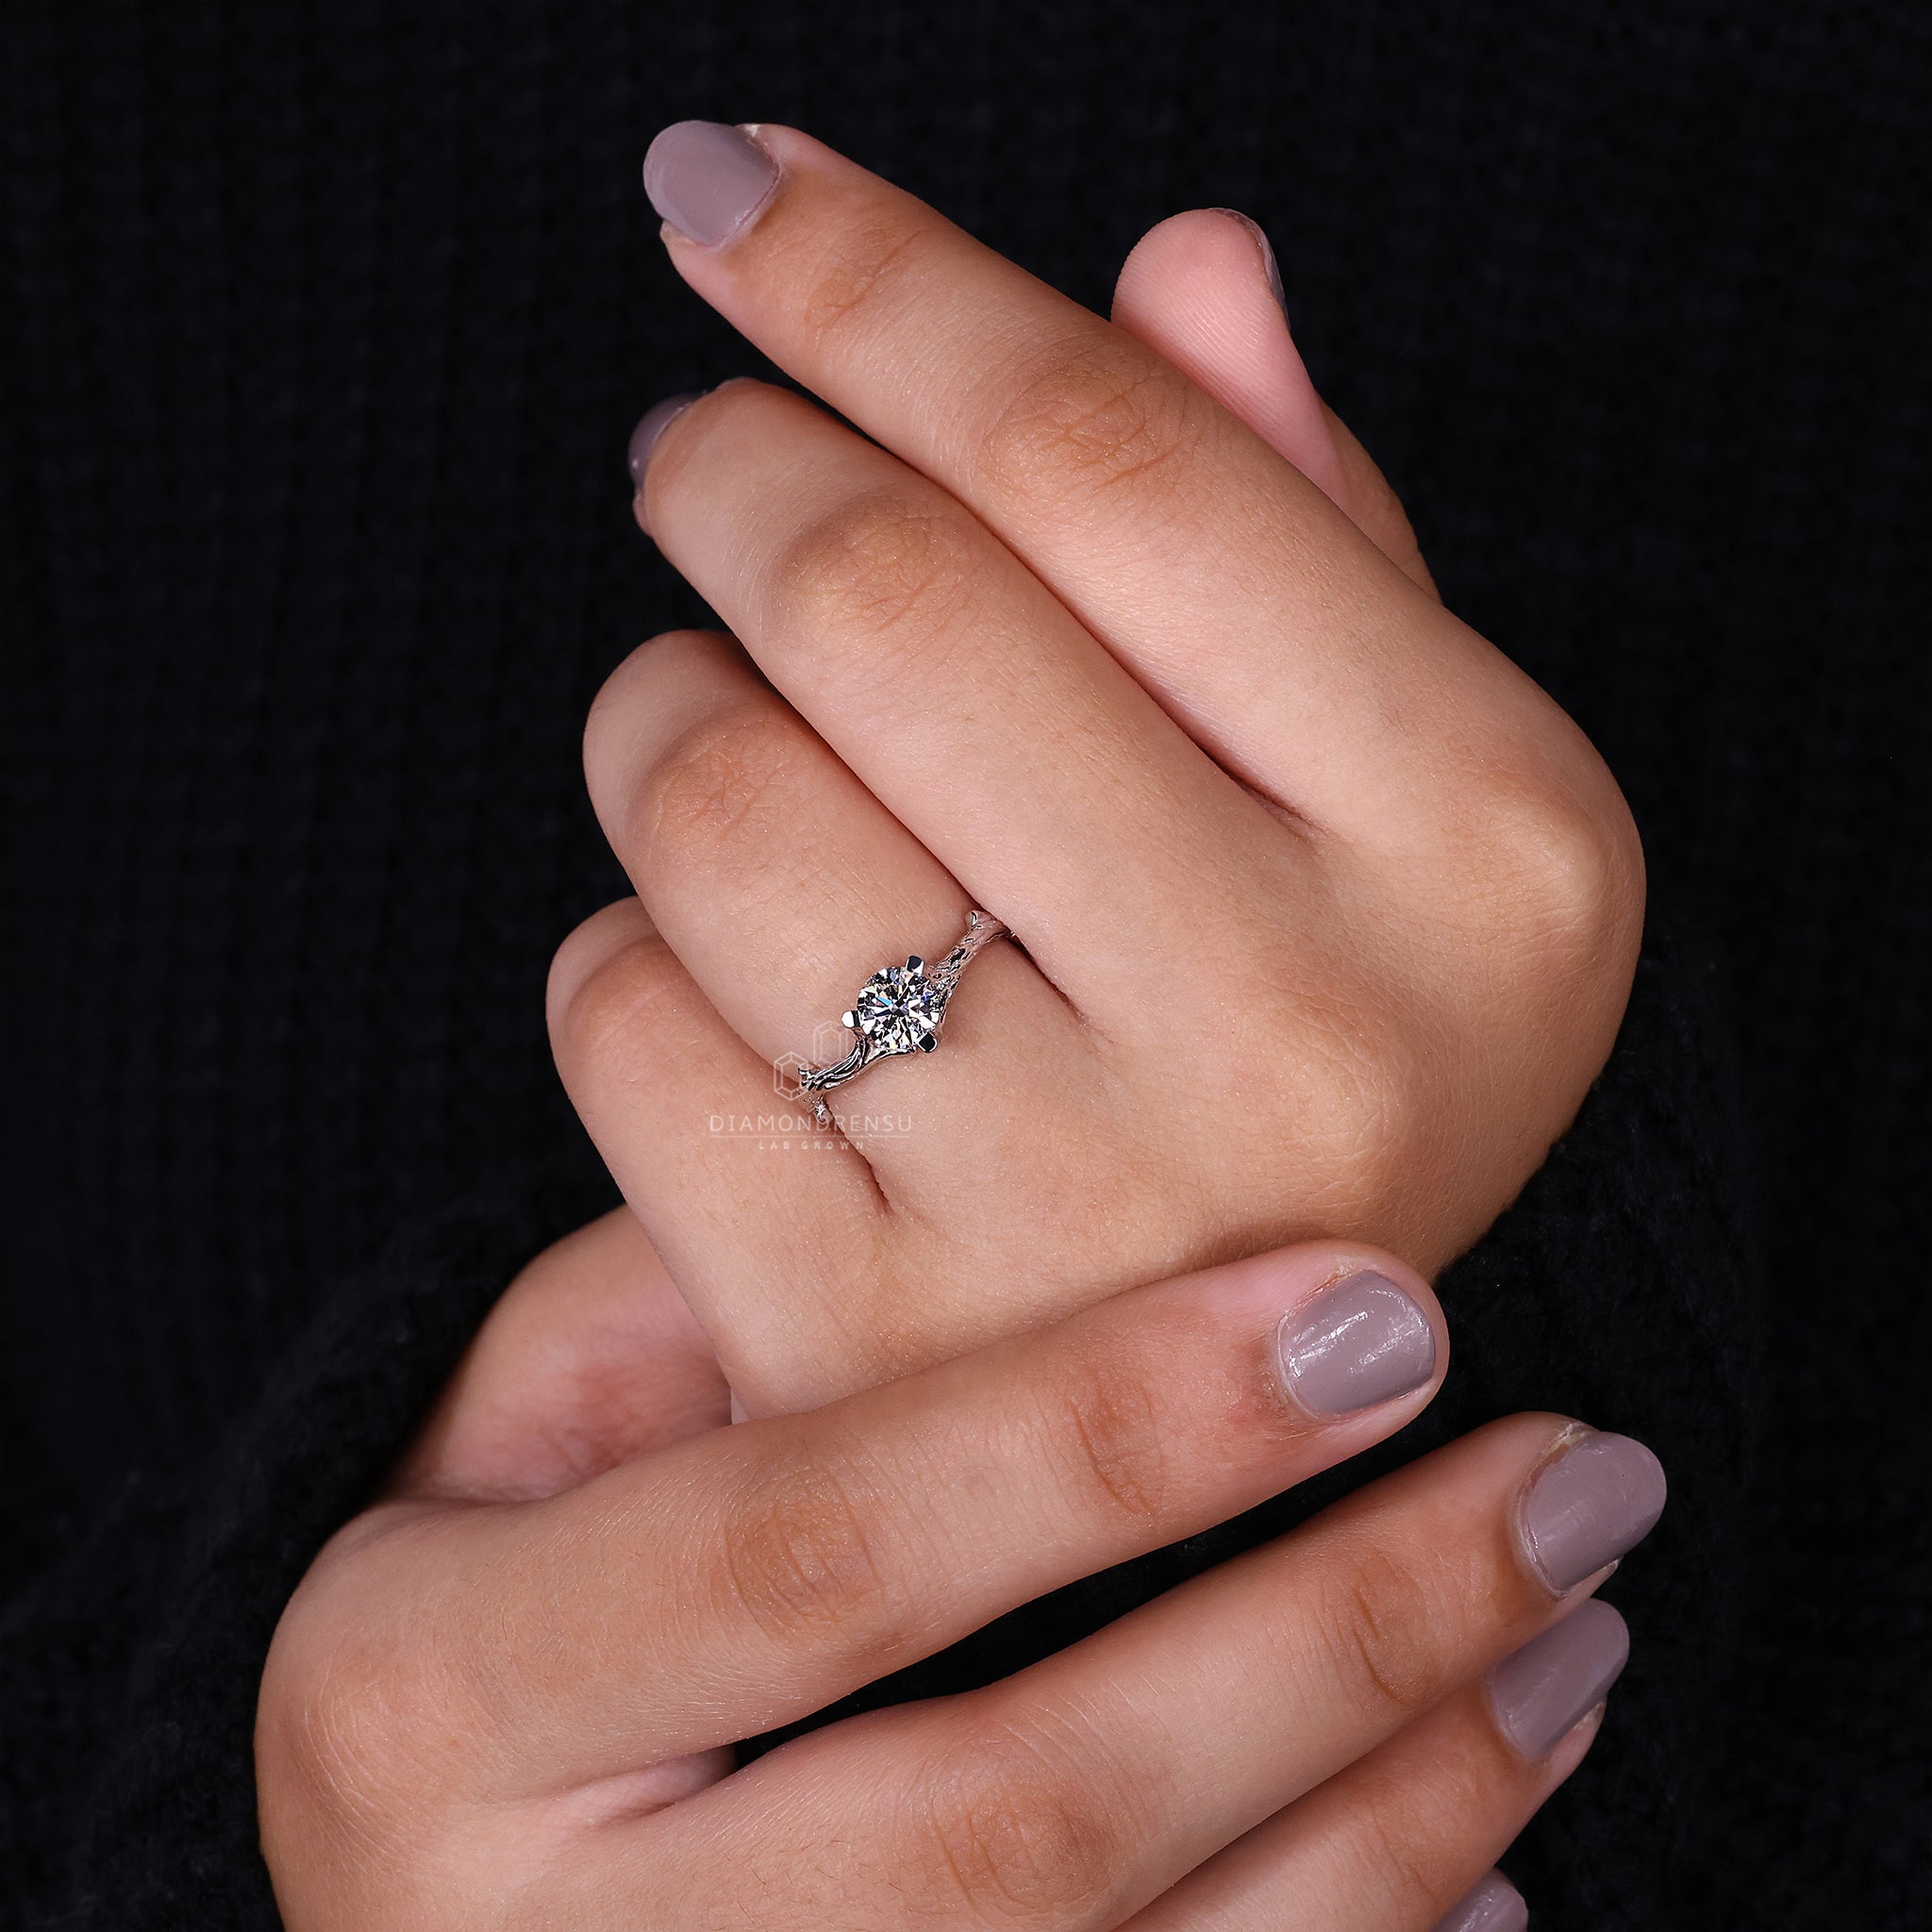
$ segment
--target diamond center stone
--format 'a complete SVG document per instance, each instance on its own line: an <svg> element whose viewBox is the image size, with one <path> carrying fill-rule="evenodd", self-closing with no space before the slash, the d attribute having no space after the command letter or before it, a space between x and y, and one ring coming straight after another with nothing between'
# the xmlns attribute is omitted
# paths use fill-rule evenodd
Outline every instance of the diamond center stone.
<svg viewBox="0 0 1932 1932"><path fill-rule="evenodd" d="M944 1000L921 969L889 966L867 981L854 1003L853 1015L858 1029L881 1054L917 1051L923 1041L934 1034L943 1015Z"/></svg>

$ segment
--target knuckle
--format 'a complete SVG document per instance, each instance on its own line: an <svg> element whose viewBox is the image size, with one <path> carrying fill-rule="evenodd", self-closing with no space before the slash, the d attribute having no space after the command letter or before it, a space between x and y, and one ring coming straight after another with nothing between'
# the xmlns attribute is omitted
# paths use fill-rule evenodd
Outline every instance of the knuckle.
<svg viewBox="0 0 1932 1932"><path fill-rule="evenodd" d="M785 628L821 647L828 643L860 645L874 659L881 650L924 651L949 626L972 594L980 563L958 513L894 486L884 486L858 492L807 525L787 542L773 570L767 593L774 615Z"/></svg>
<svg viewBox="0 0 1932 1932"><path fill-rule="evenodd" d="M941 243L942 230L890 202L882 206L848 205L836 220L815 225L812 240L814 258L797 278L802 291L796 315L808 336L820 348L863 328L865 320L891 301L891 291L902 285L917 287L929 271L931 251Z"/></svg>
<svg viewBox="0 0 1932 1932"><path fill-rule="evenodd" d="M1441 1691L1442 1616L1439 1581L1424 1566L1425 1558L1410 1552L1399 1558L1386 1549L1371 1548L1348 1564L1326 1603L1325 1647L1350 1694L1361 1706L1408 1719L1431 1705Z"/></svg>
<svg viewBox="0 0 1932 1932"><path fill-rule="evenodd" d="M1207 427L1206 400L1133 342L1102 337L1059 349L1026 373L996 410L977 458L985 479L1002 492L1042 495L1049 501L1072 489L1098 492L1122 483L1174 470L1198 449Z"/></svg>
<svg viewBox="0 0 1932 1932"><path fill-rule="evenodd" d="M1612 789L1607 799L1590 803L1573 794L1507 795L1491 801L1485 859L1491 874L1511 896L1539 962L1568 960L1587 974L1622 958L1641 928L1644 895L1641 846L1628 808Z"/></svg>
<svg viewBox="0 0 1932 1932"><path fill-rule="evenodd" d="M884 1547L879 1491L852 1465L824 1453L796 1450L783 1459L756 1469L735 1498L724 1524L720 1580L733 1607L783 1647L795 1647L802 1630L839 1630L847 1643L859 1642L883 1652L892 1649L904 1608Z"/></svg>
<svg viewBox="0 0 1932 1932"><path fill-rule="evenodd" d="M1359 1897L1385 1902L1391 1920L1432 1925L1463 1895L1470 1845L1508 1814L1533 1780L1519 1758L1495 1736L1478 1694L1425 1757L1412 1751L1380 1762L1373 1756L1357 1766L1357 1799L1344 1843Z"/></svg>
<svg viewBox="0 0 1932 1932"><path fill-rule="evenodd" d="M366 1776L370 1721L366 1682L352 1681L339 1669L277 1666L278 1652L272 1652L270 1669L265 1673L258 1724L258 1754L265 1767L272 1766L331 1801L331 1808L356 1808L355 1795Z"/></svg>
<svg viewBox="0 0 1932 1932"><path fill-rule="evenodd" d="M277 1818L304 1812L351 1821L371 1831L404 1822L394 1803L399 1789L422 1801L427 1786L416 1741L447 1729L449 1687L397 1644L371 1633L345 1641L341 1623L341 1589L315 1591L310 1580L287 1607L271 1646L257 1707L257 1755L265 1807L271 1799Z"/></svg>
<svg viewBox="0 0 1932 1932"><path fill-rule="evenodd" d="M617 1070L644 1063L665 1032L676 1025L677 1010L673 999L675 966L668 949L653 931L642 930L612 949L605 950L554 1007L553 1047L567 1069Z"/></svg>
<svg viewBox="0 0 1932 1932"><path fill-rule="evenodd" d="M1330 993L1306 993L1277 1016L1270 1042L1256 1041L1255 1054L1278 1053L1286 1041L1294 1074L1289 1086L1293 1112L1292 1150L1298 1196L1319 1225L1352 1226L1396 1190L1414 1186L1419 1127L1417 1048L1385 1008Z"/></svg>
<svg viewBox="0 0 1932 1932"><path fill-rule="evenodd" d="M1134 1830L1127 1807L1117 1803L1089 1764L1071 1775L1039 1743L1012 1727L1001 1727L953 1753L914 1795L910 1876L945 1923L1004 1926L1056 1925L1082 1919L1105 1905L1115 1891Z"/></svg>
<svg viewBox="0 0 1932 1932"><path fill-rule="evenodd" d="M632 816L633 833L647 857L672 852L688 862L727 844L758 846L798 802L812 755L812 742L791 716L759 694L729 704L692 724L653 758L637 782Z"/></svg>
<svg viewBox="0 0 1932 1932"><path fill-rule="evenodd" d="M1134 1530L1165 1520L1176 1475L1163 1407L1141 1363L1120 1350L1107 1350L1070 1363L1049 1391L1043 1425L1069 1492L1089 1515L1121 1518Z"/></svg>
<svg viewBox="0 0 1932 1932"><path fill-rule="evenodd" d="M1365 1872L1357 1896L1382 1901L1391 1923L1427 1924L1438 1924L1463 1894L1457 1878L1468 1819L1476 1807L1466 1807L1451 1821L1427 1807L1434 1794L1410 1789L1387 1794L1370 1794L1356 1814L1358 1835L1353 1852Z"/></svg>
<svg viewBox="0 0 1932 1932"><path fill-rule="evenodd" d="M1400 1158L1405 1124L1403 1096L1408 1084L1407 1053L1400 1037L1380 1014L1345 1007L1324 1007L1304 1012L1298 1077L1308 1084L1297 1091L1321 1138L1331 1146L1337 1158L1352 1171L1374 1171Z"/></svg>

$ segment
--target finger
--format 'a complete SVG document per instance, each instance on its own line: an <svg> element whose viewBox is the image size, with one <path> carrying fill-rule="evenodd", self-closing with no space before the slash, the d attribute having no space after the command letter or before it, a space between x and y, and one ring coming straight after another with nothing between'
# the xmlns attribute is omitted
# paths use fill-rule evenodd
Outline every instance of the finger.
<svg viewBox="0 0 1932 1932"><path fill-rule="evenodd" d="M1113 323L1145 343L1245 424L1335 503L1405 574L1431 594L1437 594L1402 504L1361 445L1322 401L1292 338L1274 254L1262 228L1234 209L1196 209L1171 217L1149 230L1128 256L1115 286Z"/></svg>
<svg viewBox="0 0 1932 1932"><path fill-rule="evenodd" d="M969 506L1226 767L1257 790L1329 827L1361 832L1441 812L1439 758L1498 757L1524 740L1584 758L1580 737L1516 669L1400 573L1307 478L1154 352L975 242L922 204L792 128L758 126L755 142L735 131L685 123L654 142L646 174L675 265L695 290L772 358L849 419Z"/></svg>
<svg viewBox="0 0 1932 1932"><path fill-rule="evenodd" d="M637 1457L727 1423L729 1391L710 1344L629 1208L619 1208L543 1250L517 1274L481 1328L391 1482L394 1494L493 1501L519 1500L558 1493Z"/></svg>
<svg viewBox="0 0 1932 1932"><path fill-rule="evenodd" d="M1524 1922L1522 1897L1491 1867L1541 1805L1579 1767L1601 1725L1600 1702L1544 1756L1526 1756L1497 1727L1485 1685L1465 1686L1391 1738L1197 1867L1129 1923L1131 1932L1274 1932L1285 1924L1319 1926L1325 1932L1520 1932Z"/></svg>
<svg viewBox="0 0 1932 1932"><path fill-rule="evenodd" d="M754 1416L810 1407L1027 1327L1040 1318L1040 1279L1022 1271L973 1273L921 1260L930 1215L941 1225L963 1191L984 1188L987 1172L1004 1172L1015 1216L1064 1217L1070 1182L1057 1164L1041 1162L1026 1138L1068 1105L1102 1105L1089 1085L1098 1074L1064 1008L1017 951L994 946L973 962L947 1010L943 1051L868 1069L862 1085L831 1093L836 1125L826 1132L779 1072L724 1018L635 899L605 908L564 941L551 966L547 1002L553 1057L575 1111L683 1295L707 1330L743 1411ZM853 1000L854 979L813 978L777 950L764 967L775 980L798 979L833 1012ZM1018 1039L1043 1050L1001 1059L999 1106L987 1104L986 1058ZM703 887L681 909L703 965L724 972L704 942ZM801 1011L794 1039L812 1046ZM815 928L800 914L797 945ZM713 904L710 921L732 923ZM786 1037L774 1021L765 1040ZM905 1282L923 1285L908 1303Z"/></svg>
<svg viewBox="0 0 1932 1932"><path fill-rule="evenodd" d="M791 1741L698 1801L677 1832L651 1834L640 1855L677 1860L688 1841L731 1847L733 1870L799 1870L812 1850L845 1837L850 1852L825 1864L825 1916L855 1868L898 1874L908 1923L989 1920L1003 1895L1059 1928L1112 1926L1283 1807L1294 1803L1485 1672L1495 1724L1524 1756L1542 1757L1606 1692L1627 1651L1621 1620L1608 1607L1578 1603L1661 1510L1661 1475L1645 1449L1547 1417L1519 1416L1489 1426L1359 1491L1292 1534L1200 1576L1074 1647L980 1692L883 1711ZM1562 1563L1542 1526L1568 1523Z"/></svg>
<svg viewBox="0 0 1932 1932"><path fill-rule="evenodd" d="M747 1333L734 1289L746 1280L809 1283L881 1278L886 1271L871 1265L890 1225L887 1207L863 1155L843 1136L820 1132L807 1108L778 1091L774 1069L724 1020L632 898L606 908L569 936L552 961L546 1005L553 1056L578 1116L684 1297L713 1339L725 1377L755 1409L765 1405L769 1364L788 1360L801 1366L800 1386L809 1392L816 1362L826 1375L859 1374L882 1379L897 1371L865 1303L815 1292L763 1298L757 1329Z"/></svg>
<svg viewBox="0 0 1932 1932"><path fill-rule="evenodd" d="M680 1445L545 1502L415 1520L383 1544L384 1569L358 1574L358 1616L392 1619L395 1653L419 1657L461 1723L499 1738L514 1776L537 1788L636 1770L641 1751L668 1757L718 1745L800 1717L1066 1582L1224 1519L1390 1433L1427 1402L1447 1352L1438 1307L1419 1276L1374 1252L1317 1243L1131 1291L1058 1325L805 1414L752 1423Z"/></svg>
<svg viewBox="0 0 1932 1932"><path fill-rule="evenodd" d="M651 641L614 673L593 707L584 750L590 791L605 832L658 929L724 1019L763 1058L838 1062L853 1038L835 1022L870 974L917 954L938 961L961 936L971 903L964 891L756 672L737 644L718 633L677 632ZM974 1157L1022 1123L1050 1117L1049 1105L1099 1104L1098 1078L1081 1024L1018 948L997 944L982 954L948 1008L940 1052L884 1060L867 1072L865 1088L828 1096L895 1201L941 1212L983 1169ZM1034 1050L998 1062L1002 1108L987 1108L988 1050L1020 1039ZM590 1076L634 1086L638 1066L606 1061ZM606 1156L630 1165L621 1147Z"/></svg>
<svg viewBox="0 0 1932 1932"><path fill-rule="evenodd" d="M665 427L650 453L639 503L653 538L865 788L982 905L1015 929L1046 976L1096 1023L1145 1021L1154 969L1187 976L1197 965L1173 917L1176 907L1252 898L1257 865L1274 870L1267 895L1290 903L1312 861L1274 815L1215 766L1015 558L947 493L795 394L741 380L695 401Z"/></svg>

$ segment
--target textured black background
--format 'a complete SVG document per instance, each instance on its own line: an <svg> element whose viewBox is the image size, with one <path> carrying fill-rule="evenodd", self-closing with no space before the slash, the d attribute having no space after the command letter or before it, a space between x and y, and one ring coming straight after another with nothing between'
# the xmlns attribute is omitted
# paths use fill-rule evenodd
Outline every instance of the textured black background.
<svg viewBox="0 0 1932 1932"><path fill-rule="evenodd" d="M1928 694L1923 582L1930 17L1911 5L1325 3L1246 9L1101 4L801 7L564 4L10 4L0 35L0 488L7 722L6 1284L0 1832L25 1923L258 1925L271 1908L247 1850L246 1709L266 1625L312 1547L386 1456L516 1257L600 1198L546 1058L540 989L556 940L621 886L580 798L575 742L591 691L631 643L697 610L630 525L622 458L630 423L656 397L758 366L663 264L636 168L655 126L683 116L794 121L885 172L1094 307L1142 228L1181 206L1235 204L1269 227L1314 375L1402 490L1449 602L1542 679L1603 745L1645 830L1659 932L1624 1051L1557 1166L1445 1291L1467 1373L1440 1426L1530 1402L1647 1434L1677 1483L1671 1524L1617 1583L1639 1649L1600 1752L1511 1862L1546 1926L1923 1925L1928 1501L1924 1473Z"/></svg>

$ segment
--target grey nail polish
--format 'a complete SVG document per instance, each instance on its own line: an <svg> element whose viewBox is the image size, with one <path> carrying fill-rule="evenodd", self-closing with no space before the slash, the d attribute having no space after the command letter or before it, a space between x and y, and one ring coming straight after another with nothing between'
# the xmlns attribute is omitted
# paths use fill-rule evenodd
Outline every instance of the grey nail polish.
<svg viewBox="0 0 1932 1932"><path fill-rule="evenodd" d="M699 391L671 396L656 405L639 421L631 435L628 449L628 463L635 491L641 491L646 469L654 447L669 423L698 398Z"/></svg>
<svg viewBox="0 0 1932 1932"><path fill-rule="evenodd" d="M1661 1515L1666 1498L1666 1480L1659 1460L1642 1443L1620 1435L1591 1432L1584 1435L1538 1473L1523 1500L1519 1518L1522 1543L1532 1565L1554 1591L1567 1591L1624 1555L1645 1537Z"/></svg>
<svg viewBox="0 0 1932 1932"><path fill-rule="evenodd" d="M779 170L770 155L739 128L724 124L687 120L665 128L653 140L643 164L643 187L656 211L687 240L715 247L748 225L778 185Z"/></svg>
<svg viewBox="0 0 1932 1932"><path fill-rule="evenodd" d="M1363 1271L1326 1287L1300 1309L1283 1318L1277 1337L1281 1375L1297 1405L1318 1416L1339 1416L1379 1405L1424 1385L1435 1371L1435 1336L1424 1309L1392 1281L1378 1274Z"/></svg>
<svg viewBox="0 0 1932 1932"><path fill-rule="evenodd" d="M1543 1757L1608 1693L1628 1660L1628 1630L1616 1609L1597 1599L1590 1599L1491 1671L1486 1683L1491 1707L1500 1731L1525 1757Z"/></svg>
<svg viewBox="0 0 1932 1932"><path fill-rule="evenodd" d="M1440 1921L1434 1932L1524 1932L1529 1921L1526 1904L1520 1892L1500 1874L1491 1874Z"/></svg>

